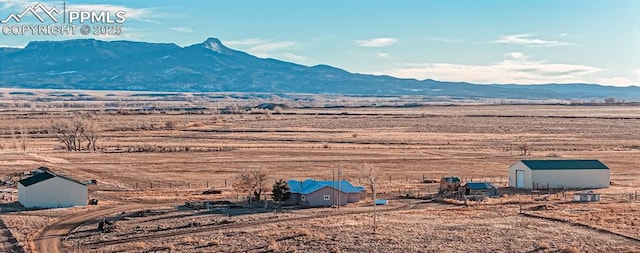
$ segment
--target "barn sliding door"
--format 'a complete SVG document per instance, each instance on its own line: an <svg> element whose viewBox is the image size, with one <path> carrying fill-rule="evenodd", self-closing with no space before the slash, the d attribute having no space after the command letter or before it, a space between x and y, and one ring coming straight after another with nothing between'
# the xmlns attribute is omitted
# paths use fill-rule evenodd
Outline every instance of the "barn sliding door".
<svg viewBox="0 0 640 253"><path fill-rule="evenodd" d="M525 183L524 176L525 178L525 174L523 170L516 170L516 188L524 188Z"/></svg>

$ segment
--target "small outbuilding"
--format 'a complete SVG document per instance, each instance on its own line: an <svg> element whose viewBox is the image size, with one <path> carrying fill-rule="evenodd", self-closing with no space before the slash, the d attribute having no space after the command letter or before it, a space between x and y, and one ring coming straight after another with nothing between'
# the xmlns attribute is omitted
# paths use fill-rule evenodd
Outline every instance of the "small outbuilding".
<svg viewBox="0 0 640 253"><path fill-rule="evenodd" d="M85 206L88 202L88 190L86 185L76 180L63 176L55 174L47 169L42 172L34 175L28 178L18 181L18 200L24 207L31 208L52 208L78 206Z"/></svg>
<svg viewBox="0 0 640 253"><path fill-rule="evenodd" d="M521 160L509 167L509 187L525 189L549 189L572 188L576 189L593 188L607 188L610 184L610 172L608 167L598 160Z"/></svg>
<svg viewBox="0 0 640 253"><path fill-rule="evenodd" d="M366 191L364 187L360 186L355 186L346 180L335 181L307 179L303 181L295 180L288 180L288 184L291 192L291 197L289 201L289 204L299 205L307 207L315 207L341 205L357 202L366 197Z"/></svg>
<svg viewBox="0 0 640 253"><path fill-rule="evenodd" d="M600 194L592 191L581 191L583 192L578 192L574 193L573 201L576 202L595 202L600 201Z"/></svg>
<svg viewBox="0 0 640 253"><path fill-rule="evenodd" d="M462 187L464 191L465 196L466 195L476 195L493 196L497 196L498 194L498 188L494 185L488 182L468 182Z"/></svg>

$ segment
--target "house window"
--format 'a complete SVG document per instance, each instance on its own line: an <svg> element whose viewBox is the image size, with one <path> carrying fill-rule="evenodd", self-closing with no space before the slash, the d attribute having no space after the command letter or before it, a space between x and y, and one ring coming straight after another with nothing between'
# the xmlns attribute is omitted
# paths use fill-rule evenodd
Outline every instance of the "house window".
<svg viewBox="0 0 640 253"><path fill-rule="evenodd" d="M301 201L306 201L306 195L301 195Z"/></svg>
<svg viewBox="0 0 640 253"><path fill-rule="evenodd" d="M324 195L324 198L322 198L326 201L329 201L331 199L330 196L331 195Z"/></svg>

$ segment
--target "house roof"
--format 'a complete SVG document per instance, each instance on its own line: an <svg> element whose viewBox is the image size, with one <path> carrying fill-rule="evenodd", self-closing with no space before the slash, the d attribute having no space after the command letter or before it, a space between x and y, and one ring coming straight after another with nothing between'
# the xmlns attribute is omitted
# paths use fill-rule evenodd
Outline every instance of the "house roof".
<svg viewBox="0 0 640 253"><path fill-rule="evenodd" d="M334 189L338 190L344 193L359 193L365 190L364 187L359 186L357 187L352 185L349 181L345 180L336 181L326 180L319 180L307 179L303 181L297 180L288 180L288 182L291 193L305 194L309 194L321 189L325 187L330 187Z"/></svg>
<svg viewBox="0 0 640 253"><path fill-rule="evenodd" d="M522 164L523 163L532 170L561 170L584 169L609 169L608 167L598 160L521 160Z"/></svg>
<svg viewBox="0 0 640 253"><path fill-rule="evenodd" d="M490 189L494 188L494 187L491 183L485 182L467 182L465 186L473 190Z"/></svg>
<svg viewBox="0 0 640 253"><path fill-rule="evenodd" d="M48 170L44 170L44 171L28 178L23 179L18 182L24 186L28 186L39 183L55 177L61 178L75 183L84 185L83 183L73 179L53 173Z"/></svg>

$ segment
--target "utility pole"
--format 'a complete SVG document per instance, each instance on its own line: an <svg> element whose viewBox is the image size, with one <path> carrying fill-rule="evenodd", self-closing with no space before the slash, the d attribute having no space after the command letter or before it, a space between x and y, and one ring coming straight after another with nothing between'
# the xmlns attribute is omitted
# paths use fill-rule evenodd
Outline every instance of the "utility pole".
<svg viewBox="0 0 640 253"><path fill-rule="evenodd" d="M336 195L335 176L335 170L336 169L332 170L332 183L333 195L331 201L335 204Z"/></svg>
<svg viewBox="0 0 640 253"><path fill-rule="evenodd" d="M339 163L338 164L338 190L337 207L339 211L339 209L341 204L340 200L341 190L341 180L342 172Z"/></svg>
<svg viewBox="0 0 640 253"><path fill-rule="evenodd" d="M372 183L373 187L372 186L373 192L372 191L373 201L373 208L374 212L373 221L373 232L374 236L376 234L376 230L377 226L376 221L377 214L376 207L376 194L375 179Z"/></svg>

